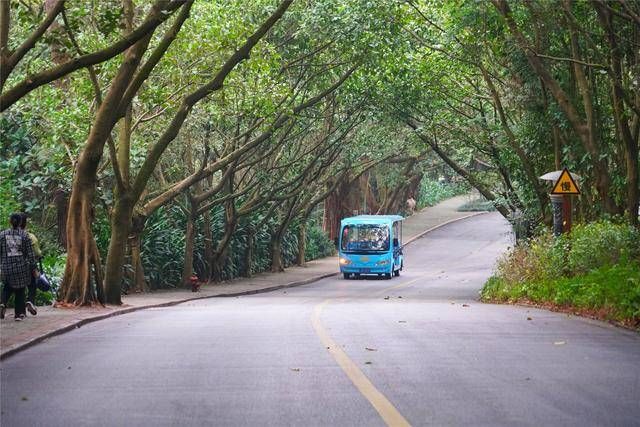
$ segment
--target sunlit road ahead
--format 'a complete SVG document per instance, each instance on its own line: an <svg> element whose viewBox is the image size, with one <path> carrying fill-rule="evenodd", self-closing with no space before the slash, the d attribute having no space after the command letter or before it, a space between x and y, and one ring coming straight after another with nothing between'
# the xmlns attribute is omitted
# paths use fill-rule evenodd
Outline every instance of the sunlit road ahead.
<svg viewBox="0 0 640 427"><path fill-rule="evenodd" d="M566 315L519 307L488 305L477 302L478 290L491 272L495 259L509 245L508 226L498 214L486 214L445 226L406 248L406 268L401 277L390 280L347 280L337 277L289 290L237 298L210 299L169 308L147 310L95 323L51 339L2 362L2 426L60 426L305 425L452 425L640 425L640 337L633 333Z"/></svg>

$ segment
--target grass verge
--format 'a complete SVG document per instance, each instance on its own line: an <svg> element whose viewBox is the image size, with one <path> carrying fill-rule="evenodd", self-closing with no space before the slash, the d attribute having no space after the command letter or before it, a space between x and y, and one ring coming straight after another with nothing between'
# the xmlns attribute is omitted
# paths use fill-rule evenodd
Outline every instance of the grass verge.
<svg viewBox="0 0 640 427"><path fill-rule="evenodd" d="M626 225L608 221L576 226L571 235L555 239L547 233L514 248L499 261L495 274L488 280L481 292L481 299L486 302L513 303L538 306L557 311L568 312L611 322L640 331L640 237L638 231Z"/></svg>

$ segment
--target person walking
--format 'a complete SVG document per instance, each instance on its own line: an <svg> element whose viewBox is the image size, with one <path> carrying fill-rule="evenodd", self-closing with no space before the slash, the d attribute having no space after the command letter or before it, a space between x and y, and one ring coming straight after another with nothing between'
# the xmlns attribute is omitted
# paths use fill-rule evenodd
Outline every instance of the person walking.
<svg viewBox="0 0 640 427"><path fill-rule="evenodd" d="M35 235L27 230L28 215L23 213L21 219L20 228L27 233L31 241L36 264L41 263L42 253L38 240ZM27 287L26 309L28 310L31 315L36 315L37 311L35 303L36 291L37 288L36 283L36 274L32 274L30 283Z"/></svg>
<svg viewBox="0 0 640 427"><path fill-rule="evenodd" d="M13 293L15 297L14 320L19 321L23 320L26 316L25 297L25 288L31 283L31 278L35 272L35 261L31 241L27 233L19 227L22 221L22 215L18 213L14 213L9 217L11 228L0 232L0 278L4 285L1 295L0 308L0 318L4 318L7 303L10 296Z"/></svg>

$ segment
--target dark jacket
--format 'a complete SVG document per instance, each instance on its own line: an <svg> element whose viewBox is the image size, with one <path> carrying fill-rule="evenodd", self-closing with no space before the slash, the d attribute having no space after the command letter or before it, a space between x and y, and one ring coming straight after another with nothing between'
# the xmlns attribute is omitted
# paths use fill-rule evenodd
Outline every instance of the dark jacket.
<svg viewBox="0 0 640 427"><path fill-rule="evenodd" d="M0 232L0 279L7 285L13 288L24 288L30 284L32 275L35 268L35 262L32 244L28 235L24 230L18 229L9 229Z"/></svg>

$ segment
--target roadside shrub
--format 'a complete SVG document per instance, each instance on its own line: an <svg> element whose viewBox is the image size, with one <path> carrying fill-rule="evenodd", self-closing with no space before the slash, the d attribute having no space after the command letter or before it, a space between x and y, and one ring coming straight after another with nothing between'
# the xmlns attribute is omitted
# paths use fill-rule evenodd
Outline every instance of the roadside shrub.
<svg viewBox="0 0 640 427"><path fill-rule="evenodd" d="M480 197L465 203L457 209L460 212L466 212L487 211L495 211L496 209L494 203L488 200L483 197Z"/></svg>
<svg viewBox="0 0 640 427"><path fill-rule="evenodd" d="M184 262L185 220L184 212L174 205L159 209L148 220L143 234L141 248L141 255L145 273L152 289L174 287L179 284ZM129 264L125 268L132 269Z"/></svg>
<svg viewBox="0 0 640 427"><path fill-rule="evenodd" d="M5 174L0 168L0 200L3 200L0 204L0 229L6 229L9 225L9 217L12 213L21 211L19 203L15 200L11 186L11 182L6 178Z"/></svg>
<svg viewBox="0 0 640 427"><path fill-rule="evenodd" d="M577 226L572 231L569 241L571 246L568 255L568 265L573 274L585 273L592 269L607 265L611 265L640 257L640 234L638 230L626 224L618 224L605 220Z"/></svg>
<svg viewBox="0 0 640 427"><path fill-rule="evenodd" d="M36 297L36 303L39 305L48 305L53 303L63 277L66 260L66 253L59 253L49 252L48 254L45 250L42 262L42 267L51 285L51 292L42 292L38 290Z"/></svg>
<svg viewBox="0 0 640 427"><path fill-rule="evenodd" d="M320 226L316 225L313 225L307 228L307 236L305 259L307 261L329 256L334 254L335 250L333 243L324 232Z"/></svg>
<svg viewBox="0 0 640 427"><path fill-rule="evenodd" d="M421 209L425 207L433 206L446 199L468 192L468 186L462 183L451 183L445 182L441 183L437 181L428 179L423 179L420 184L417 203L417 209Z"/></svg>
<svg viewBox="0 0 640 427"><path fill-rule="evenodd" d="M515 247L499 260L494 276L489 279L481 292L482 299L493 301L524 301L581 311L602 318L640 327L640 232L631 226L607 220L576 226L570 235L555 238L548 232Z"/></svg>

